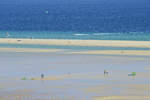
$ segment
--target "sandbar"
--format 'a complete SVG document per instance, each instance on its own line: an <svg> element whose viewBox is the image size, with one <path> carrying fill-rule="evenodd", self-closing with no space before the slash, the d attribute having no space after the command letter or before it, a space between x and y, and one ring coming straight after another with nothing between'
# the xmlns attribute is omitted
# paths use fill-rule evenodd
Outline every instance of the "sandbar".
<svg viewBox="0 0 150 100"><path fill-rule="evenodd" d="M97 54L110 55L139 55L142 56L140 55L146 56L150 56L150 51L148 50L93 50L91 51L84 51L72 52L72 54Z"/></svg>
<svg viewBox="0 0 150 100"><path fill-rule="evenodd" d="M108 47L106 46L117 47L133 47L146 48L150 48L150 41L127 41L111 40L77 40L61 39L22 39L6 38L0 38L0 43L16 44L32 44L47 45L60 45L75 46L103 46Z"/></svg>

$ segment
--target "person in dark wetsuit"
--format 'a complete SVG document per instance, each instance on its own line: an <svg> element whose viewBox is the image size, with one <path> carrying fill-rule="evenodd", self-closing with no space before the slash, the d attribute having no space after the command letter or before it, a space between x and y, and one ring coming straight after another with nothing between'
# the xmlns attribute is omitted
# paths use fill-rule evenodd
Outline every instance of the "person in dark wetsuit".
<svg viewBox="0 0 150 100"><path fill-rule="evenodd" d="M44 77L44 74L41 74L41 79L45 78Z"/></svg>
<svg viewBox="0 0 150 100"><path fill-rule="evenodd" d="M104 70L104 76L107 75L108 77L108 71Z"/></svg>

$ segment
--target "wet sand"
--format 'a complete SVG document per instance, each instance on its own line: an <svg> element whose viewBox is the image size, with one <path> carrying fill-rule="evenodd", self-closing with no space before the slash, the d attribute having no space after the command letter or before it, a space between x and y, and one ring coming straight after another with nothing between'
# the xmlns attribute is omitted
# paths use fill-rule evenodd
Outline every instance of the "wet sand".
<svg viewBox="0 0 150 100"><path fill-rule="evenodd" d="M57 53L63 52L67 54L78 54L93 55L122 55L126 56L124 55L131 56L129 55L134 56L150 56L150 51L148 50L88 50L88 51L86 50L82 51L84 50L80 51L75 51L64 49L47 49L43 48L45 49L39 48L12 48L0 47L0 52L25 52L25 53L27 52L34 53L32 52L37 53L51 53L51 52L55 53L59 52ZM68 52L65 52L66 51Z"/></svg>
<svg viewBox="0 0 150 100"><path fill-rule="evenodd" d="M150 98L150 96L110 96L106 97L97 97L93 100L149 100Z"/></svg>
<svg viewBox="0 0 150 100"><path fill-rule="evenodd" d="M150 66L150 56L137 56L117 55L93 54L77 54L67 53L59 52L61 53L53 52L10 52L6 52L2 51L4 52L0 52L0 66L1 70L0 71L0 100L139 100L150 100L150 82L149 78L150 76L149 72ZM132 72L136 72L137 74L135 77L127 75ZM110 73L108 75L104 76L104 70L106 70ZM46 76L42 79L39 75L43 74ZM23 77L26 77L26 80L22 80Z"/></svg>
<svg viewBox="0 0 150 100"><path fill-rule="evenodd" d="M46 52L44 53L51 52L60 52L64 50L56 49L49 49L35 48L8 48L0 47L0 52L33 52L31 53L35 52L33 53L40 52L44 52L42 53Z"/></svg>
<svg viewBox="0 0 150 100"><path fill-rule="evenodd" d="M97 55L95 54L104 55L135 55L146 56L150 56L150 51L148 50L95 50L91 51L84 51L72 52L70 53L77 54L94 54Z"/></svg>

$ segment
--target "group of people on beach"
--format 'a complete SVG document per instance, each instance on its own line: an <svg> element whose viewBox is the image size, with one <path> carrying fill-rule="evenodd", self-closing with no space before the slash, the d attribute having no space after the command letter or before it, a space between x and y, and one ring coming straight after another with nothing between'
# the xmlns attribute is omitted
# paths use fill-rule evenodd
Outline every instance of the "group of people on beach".
<svg viewBox="0 0 150 100"><path fill-rule="evenodd" d="M108 75L106 76L108 76L109 72L106 70L104 70L104 76ZM46 75L42 74L41 75L41 79L44 79L44 76ZM69 71L68 75L72 74L70 73Z"/></svg>
<svg viewBox="0 0 150 100"><path fill-rule="evenodd" d="M107 75L108 77L108 71L106 70L104 70L104 76L106 76Z"/></svg>
<svg viewBox="0 0 150 100"><path fill-rule="evenodd" d="M109 74L110 73L106 70L104 70L104 76L108 76ZM131 72L133 73L128 74L128 76L135 76L136 74L136 72ZM43 74L41 74L41 79L44 79L45 75ZM70 71L69 73L68 71L68 75L71 75Z"/></svg>

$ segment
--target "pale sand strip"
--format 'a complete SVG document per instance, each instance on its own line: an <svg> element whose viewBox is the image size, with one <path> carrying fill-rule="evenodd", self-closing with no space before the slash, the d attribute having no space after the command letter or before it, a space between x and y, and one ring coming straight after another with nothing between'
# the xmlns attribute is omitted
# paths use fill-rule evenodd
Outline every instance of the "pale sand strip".
<svg viewBox="0 0 150 100"><path fill-rule="evenodd" d="M98 54L111 55L139 55L150 56L150 51L148 50L96 50L94 51L85 51L73 52L70 53L74 54Z"/></svg>
<svg viewBox="0 0 150 100"><path fill-rule="evenodd" d="M66 52L69 54L93 54L97 55L95 54L108 55L139 55L143 56L141 55L146 56L150 56L150 51L146 50L95 50L91 51L84 51L70 52ZM45 53L44 52L46 53L47 52L60 52L64 50L60 49L46 49L32 48L4 48L0 47L0 52L38 52L36 53L41 52Z"/></svg>
<svg viewBox="0 0 150 100"><path fill-rule="evenodd" d="M69 45L76 46L104 46L119 47L138 47L143 48L145 47L150 48L150 41L125 41L109 40L75 40L59 39L20 39L4 38L6 39L2 38L0 39L0 43L18 44L35 44L39 45L37 44L46 45L66 45L71 46Z"/></svg>
<svg viewBox="0 0 150 100"><path fill-rule="evenodd" d="M96 97L92 100L150 100L150 96L107 96L105 97Z"/></svg>
<svg viewBox="0 0 150 100"><path fill-rule="evenodd" d="M27 76L26 80L46 80L44 81L49 80L59 80L72 79L104 79L104 78L103 74L91 75L89 73L87 74L70 74L56 75L46 76L42 79L41 77L32 77L28 78ZM21 78L17 78L17 80L21 80Z"/></svg>
<svg viewBox="0 0 150 100"><path fill-rule="evenodd" d="M148 94L150 89L149 87L150 85L148 84L116 84L112 85L105 85L92 87L88 87L88 90L92 93L96 93L101 95L102 94L108 93L109 92L114 90L111 88L121 88L119 89L123 91L120 92L120 95L115 95L101 96L97 96L93 97L93 100L150 100L150 96L147 94L144 93L148 92Z"/></svg>
<svg viewBox="0 0 150 100"><path fill-rule="evenodd" d="M59 52L63 50L57 49L43 49L35 48L37 49L33 48L0 48L0 52Z"/></svg>

